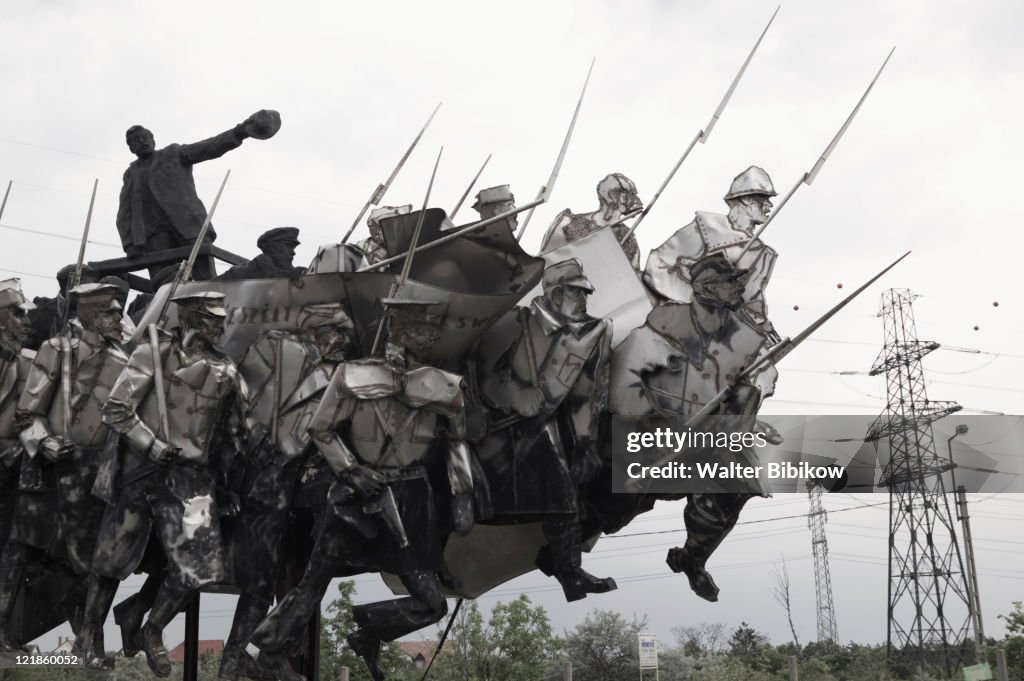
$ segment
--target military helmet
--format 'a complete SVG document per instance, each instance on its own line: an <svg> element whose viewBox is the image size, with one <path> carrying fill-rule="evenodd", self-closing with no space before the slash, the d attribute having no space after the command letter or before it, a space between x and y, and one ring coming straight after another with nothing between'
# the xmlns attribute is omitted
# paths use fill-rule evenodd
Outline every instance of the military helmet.
<svg viewBox="0 0 1024 681"><path fill-rule="evenodd" d="M594 287L584 274L579 260L573 258L548 266L543 273L542 286L545 291L556 286L570 286L592 292L594 291Z"/></svg>
<svg viewBox="0 0 1024 681"><path fill-rule="evenodd" d="M180 308L189 309L204 315L223 317L227 317L227 311L225 307L225 297L223 293L212 291L200 291L200 292L181 294L172 299Z"/></svg>
<svg viewBox="0 0 1024 681"><path fill-rule="evenodd" d="M122 292L116 285L107 283L88 283L76 286L70 290L70 294L75 297L79 310L86 308L97 310L105 310L109 309L120 311L122 307L118 299Z"/></svg>
<svg viewBox="0 0 1024 681"><path fill-rule="evenodd" d="M756 166L751 166L735 177L724 199L728 200L750 195L777 196L769 176L764 170Z"/></svg>
<svg viewBox="0 0 1024 681"><path fill-rule="evenodd" d="M473 206L474 210L478 210L484 206L497 203L514 202L514 197L508 184L496 186L484 189L477 193L475 202Z"/></svg>

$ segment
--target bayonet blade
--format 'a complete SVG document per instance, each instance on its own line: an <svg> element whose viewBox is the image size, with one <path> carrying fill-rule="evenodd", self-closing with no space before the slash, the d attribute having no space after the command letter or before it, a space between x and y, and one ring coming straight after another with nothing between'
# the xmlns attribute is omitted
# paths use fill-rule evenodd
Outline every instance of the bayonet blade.
<svg viewBox="0 0 1024 681"><path fill-rule="evenodd" d="M370 206L377 206L383 199L387 191L417 145L443 103L439 102L429 117L384 183L378 185L358 214L349 229L342 238L341 243L346 244Z"/></svg>
<svg viewBox="0 0 1024 681"><path fill-rule="evenodd" d="M591 63L568 129L561 146L560 151L547 182L541 187L535 200L543 203L549 200L562 165L575 127L596 59L594 56ZM534 211L531 207L516 235L516 239L520 240L525 233L526 228L532 217Z"/></svg>
<svg viewBox="0 0 1024 681"><path fill-rule="evenodd" d="M492 155L489 153L485 160L470 183L449 215L449 219L454 221L455 216L472 190L489 161Z"/></svg>
<svg viewBox="0 0 1024 681"><path fill-rule="evenodd" d="M891 57L895 49L895 45L888 55L854 108L832 140L813 167L807 174L804 181L807 185L811 184L822 167L846 131L852 121L857 114Z"/></svg>
<svg viewBox="0 0 1024 681"><path fill-rule="evenodd" d="M780 4L775 11L743 63L705 129L700 132L700 142L705 143L725 108L729 102L738 84L742 77L779 11L781 8Z"/></svg>

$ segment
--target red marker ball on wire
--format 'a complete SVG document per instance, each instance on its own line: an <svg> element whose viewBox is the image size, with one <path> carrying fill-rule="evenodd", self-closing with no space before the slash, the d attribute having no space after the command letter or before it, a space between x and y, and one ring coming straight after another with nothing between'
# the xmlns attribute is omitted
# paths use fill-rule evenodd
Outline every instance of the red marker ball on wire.
<svg viewBox="0 0 1024 681"><path fill-rule="evenodd" d="M842 289L843 288L843 284L841 282L836 284L838 289Z"/></svg>

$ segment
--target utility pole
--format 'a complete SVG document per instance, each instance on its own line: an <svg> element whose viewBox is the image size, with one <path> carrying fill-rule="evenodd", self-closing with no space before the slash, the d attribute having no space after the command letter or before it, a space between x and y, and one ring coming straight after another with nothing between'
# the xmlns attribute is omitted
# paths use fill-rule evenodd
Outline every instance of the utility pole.
<svg viewBox="0 0 1024 681"><path fill-rule="evenodd" d="M904 655L920 668L936 668L949 679L964 662L961 645L967 641L971 611L963 562L943 483L943 473L951 468L936 453L931 423L962 408L954 402L928 400L921 358L940 346L935 342L918 341L912 308L913 294L907 289L891 289L883 294L879 315L883 318L885 345L869 374L886 376L887 404L884 412L871 426L864 441L888 442L890 459L883 472L881 483L889 488L890 504L888 612L888 653Z"/></svg>
<svg viewBox="0 0 1024 681"><path fill-rule="evenodd" d="M953 486L957 517L961 524L967 575L968 602L974 633L974 640L976 655L980 662L983 658L984 635L980 599L977 580L977 570L967 507L966 491L964 485L957 485L955 471L956 467L952 452L952 440L968 432L968 425L961 424L956 427L954 434L947 441L952 486Z"/></svg>
<svg viewBox="0 0 1024 681"><path fill-rule="evenodd" d="M830 569L828 557L828 544L825 529L827 514L823 507L822 500L823 488L819 485L809 481L808 488L810 507L808 515L808 525L811 531L817 606L817 638L819 642L826 641L839 642L830 575Z"/></svg>

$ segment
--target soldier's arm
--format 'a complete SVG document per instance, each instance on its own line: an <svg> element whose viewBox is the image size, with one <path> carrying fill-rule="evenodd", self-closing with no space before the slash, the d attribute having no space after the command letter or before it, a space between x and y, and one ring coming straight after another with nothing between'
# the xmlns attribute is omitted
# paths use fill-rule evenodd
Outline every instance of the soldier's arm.
<svg viewBox="0 0 1024 681"><path fill-rule="evenodd" d="M464 395L461 389L450 406L450 412L446 419L449 443L446 461L447 473L452 495L471 494L473 490L473 482L469 444L465 441L466 433L466 425Z"/></svg>
<svg viewBox="0 0 1024 681"><path fill-rule="evenodd" d="M47 415L60 383L61 369L61 353L51 339L43 343L33 361L26 378L26 383L17 405L17 419L25 428L19 433L19 437L29 456L35 456L42 441L53 435Z"/></svg>
<svg viewBox="0 0 1024 681"><path fill-rule="evenodd" d="M308 429L315 445L335 473L339 474L359 466L360 462L338 435L337 429L339 424L350 419L354 410L355 399L342 394L341 388L344 363L336 369L312 418Z"/></svg>
<svg viewBox="0 0 1024 681"><path fill-rule="evenodd" d="M239 124L232 129L207 139L193 143L180 145L180 154L183 160L188 163L193 164L218 158L228 152L239 147L248 136L243 129L243 125Z"/></svg>
<svg viewBox="0 0 1024 681"><path fill-rule="evenodd" d="M148 396L154 385L154 367L151 344L142 342L136 348L122 372L116 381L102 410L102 418L104 423L117 432L131 445L143 452L160 451L167 448L167 443L159 441L153 430L139 418L138 411L144 399Z"/></svg>

